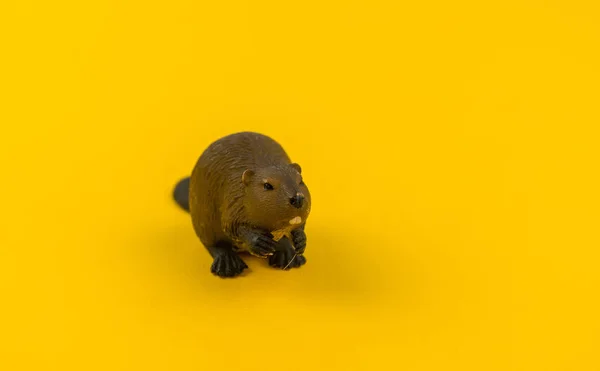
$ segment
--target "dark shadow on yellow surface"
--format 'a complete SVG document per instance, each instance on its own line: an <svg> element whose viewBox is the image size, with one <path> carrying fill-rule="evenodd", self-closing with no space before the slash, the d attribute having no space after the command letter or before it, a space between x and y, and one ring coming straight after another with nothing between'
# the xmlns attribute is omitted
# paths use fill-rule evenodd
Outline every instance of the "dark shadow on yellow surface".
<svg viewBox="0 0 600 371"><path fill-rule="evenodd" d="M330 230L323 224L313 223L307 227L308 244L306 252L307 264L302 267L285 271L279 269L271 268L266 260L243 254L243 258L249 267L242 276L231 279L223 279L213 276L210 271L212 259L195 235L186 215L173 218L173 223L155 231L148 241L138 245L147 247L146 251L138 250L141 260L148 263L146 268L173 278L171 282L173 291L182 291L198 297L205 296L214 299L229 299L234 300L250 293L254 296L277 297L277 300L296 300L313 302L317 305L340 302L365 303L382 294L387 287L385 275L413 271L402 266L409 261L397 261L397 256L388 258L378 251L376 239L372 236L360 234L350 228L343 232Z"/></svg>

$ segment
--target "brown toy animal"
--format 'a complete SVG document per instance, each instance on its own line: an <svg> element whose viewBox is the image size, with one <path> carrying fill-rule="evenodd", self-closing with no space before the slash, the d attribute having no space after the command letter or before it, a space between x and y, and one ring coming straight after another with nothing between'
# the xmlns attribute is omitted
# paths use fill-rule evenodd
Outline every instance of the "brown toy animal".
<svg viewBox="0 0 600 371"><path fill-rule="evenodd" d="M269 264L276 268L300 267L307 261L303 255L306 245L305 224L311 208L310 193L302 178L300 165L292 162L280 144L265 135L249 132L241 132L224 137L212 143L200 156L190 177L180 181L174 189L174 200L184 209L190 211L195 232L214 260L211 269L213 274L223 277L235 277L248 267L237 253L245 250L255 256L269 259Z"/></svg>

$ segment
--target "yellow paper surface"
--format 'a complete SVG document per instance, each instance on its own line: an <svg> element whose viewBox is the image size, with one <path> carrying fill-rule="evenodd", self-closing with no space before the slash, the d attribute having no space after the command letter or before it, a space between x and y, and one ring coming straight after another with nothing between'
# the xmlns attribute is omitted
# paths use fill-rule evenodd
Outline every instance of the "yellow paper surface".
<svg viewBox="0 0 600 371"><path fill-rule="evenodd" d="M0 156L2 209L0 227L0 370L451 370L596 371L600 369L600 269L598 156L600 31L598 2L586 1L312 1L294 2L270 1L8 1L0 6L1 51ZM195 236L188 216L176 207L169 195L176 181L190 172L198 156L211 141L241 129L259 131L278 139L301 168L313 200L307 227L306 267L285 272L270 269L265 260L245 257L250 269L240 280L220 280L210 274L211 259Z"/></svg>

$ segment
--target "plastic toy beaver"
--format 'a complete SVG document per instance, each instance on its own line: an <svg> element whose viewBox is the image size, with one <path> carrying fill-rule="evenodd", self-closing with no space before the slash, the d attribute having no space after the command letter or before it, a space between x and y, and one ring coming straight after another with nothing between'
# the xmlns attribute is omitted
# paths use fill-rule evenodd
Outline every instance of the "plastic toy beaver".
<svg viewBox="0 0 600 371"><path fill-rule="evenodd" d="M174 199L181 207L190 212L195 232L214 260L210 272L221 277L235 277L248 267L238 253L244 250L256 256L269 259L270 266L284 269L302 266L307 261L303 255L306 245L305 225L311 209L310 193L302 178L300 165L292 162L280 144L265 135L249 132L241 132L224 137L212 143L202 154L196 164L191 176L180 181L174 189Z"/></svg>

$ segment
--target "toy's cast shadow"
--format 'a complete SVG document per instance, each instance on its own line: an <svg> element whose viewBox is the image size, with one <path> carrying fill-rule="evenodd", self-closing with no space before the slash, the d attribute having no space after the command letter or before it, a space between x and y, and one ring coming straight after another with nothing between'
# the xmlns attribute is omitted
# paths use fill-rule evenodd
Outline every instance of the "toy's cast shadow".
<svg viewBox="0 0 600 371"><path fill-rule="evenodd" d="M381 274L381 257L374 254L373 239L368 236L358 235L356 231L342 235L328 234L327 229L316 225L307 228L307 248L305 254L307 261L303 266L286 270L270 267L267 259L262 259L245 253L241 255L249 267L242 275L234 278L220 278L213 275L210 271L212 259L208 252L196 237L191 226L187 223L183 222L171 226L159 232L154 241L156 259L152 259L164 269L168 269L169 273L180 278L176 281L193 291L218 294L219 289L228 282L237 281L233 285L240 288L255 284L259 281L261 285L267 285L264 290L271 291L268 285L269 280L280 285L283 281L290 289L282 291L280 295L290 295L296 298L301 295L320 300L363 300L380 291L383 278Z"/></svg>

